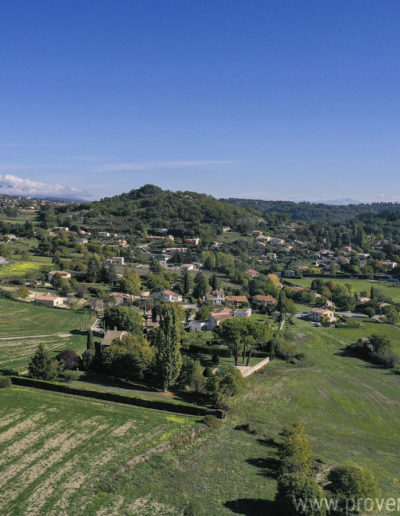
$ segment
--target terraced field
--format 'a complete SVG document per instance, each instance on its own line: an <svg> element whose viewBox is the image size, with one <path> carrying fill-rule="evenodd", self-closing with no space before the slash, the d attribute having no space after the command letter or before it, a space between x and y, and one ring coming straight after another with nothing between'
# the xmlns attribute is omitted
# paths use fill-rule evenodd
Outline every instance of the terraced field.
<svg viewBox="0 0 400 516"><path fill-rule="evenodd" d="M6 337L40 335L68 332L87 328L89 324L89 316L87 312L77 312L70 310L55 309L44 307L29 303L25 303L4 299L0 299L0 337Z"/></svg>
<svg viewBox="0 0 400 516"><path fill-rule="evenodd" d="M77 335L66 338L52 337L40 338L18 339L0 341L0 370L12 370L21 371L26 370L30 359L39 343L45 344L48 349L56 354L65 349L72 349L79 353L86 349L86 336Z"/></svg>
<svg viewBox="0 0 400 516"><path fill-rule="evenodd" d="M135 466L153 454L161 451L170 438L192 427L197 418L179 416L152 410L129 407L113 403L95 401L59 394L14 387L0 391L0 514L12 516L54 516L130 514L137 514L136 509L140 508L140 514L171 514L168 508L144 498L131 496L123 492L127 472L132 472ZM124 507L124 511L113 513L115 507Z"/></svg>

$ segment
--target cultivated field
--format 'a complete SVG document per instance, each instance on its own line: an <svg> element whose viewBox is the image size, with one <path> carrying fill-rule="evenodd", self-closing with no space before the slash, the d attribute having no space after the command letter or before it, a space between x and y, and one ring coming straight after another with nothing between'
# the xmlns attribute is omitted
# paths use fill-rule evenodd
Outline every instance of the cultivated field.
<svg viewBox="0 0 400 516"><path fill-rule="evenodd" d="M55 309L44 307L29 303L25 303L4 299L0 299L0 338L4 337L40 335L68 332L72 330L84 329L88 327L89 321L89 316L87 312L77 312L70 310Z"/></svg>
<svg viewBox="0 0 400 516"><path fill-rule="evenodd" d="M14 387L0 391L0 514L12 516L56 516L130 514L171 514L166 507L142 496L132 497L125 479L147 455L159 451L171 438L194 425L196 418L125 406L114 403L102 402L42 391Z"/></svg>
<svg viewBox="0 0 400 516"><path fill-rule="evenodd" d="M31 357L34 353L39 343L45 344L47 349L53 352L54 356L63 350L69 349L73 349L79 354L83 352L86 348L86 336L75 335L67 338L52 337L20 339L6 340L0 341L0 371L4 370L23 371L27 369Z"/></svg>
<svg viewBox="0 0 400 516"><path fill-rule="evenodd" d="M370 293L371 287L375 287L377 291L386 297L393 299L396 302L400 302L400 284L396 283L388 282L375 281L346 278L334 278L318 277L323 281L332 281L343 284L350 284L352 287L352 292L358 294L363 291ZM290 280L290 283L306 287L310 287L313 280L318 278L310 278L305 278Z"/></svg>

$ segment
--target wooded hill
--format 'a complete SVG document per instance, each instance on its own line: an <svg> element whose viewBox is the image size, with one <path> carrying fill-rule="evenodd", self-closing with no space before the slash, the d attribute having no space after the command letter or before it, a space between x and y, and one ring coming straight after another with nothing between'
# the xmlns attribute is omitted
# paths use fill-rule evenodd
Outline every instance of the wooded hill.
<svg viewBox="0 0 400 516"><path fill-rule="evenodd" d="M221 199L221 201L238 206L254 209L260 211L263 215L272 213L290 217L293 221L297 222L301 221L310 222L316 220L330 222L344 222L358 217L359 215L368 214L372 215L387 211L393 212L400 211L400 203L380 203L360 204L338 205L319 203L283 201L261 200L233 198Z"/></svg>
<svg viewBox="0 0 400 516"><path fill-rule="evenodd" d="M90 203L77 203L54 209L59 223L63 218L70 217L74 221L89 227L105 230L112 230L131 233L146 230L150 231L165 228L175 236L201 236L201 232L208 228L219 228L222 232L222 226L229 226L238 230L246 230L256 226L260 217L259 213L252 209L245 207L241 207L222 202L209 195L186 191L182 192L174 192L162 189L153 185L146 185L138 189ZM47 215L43 212L42 219Z"/></svg>

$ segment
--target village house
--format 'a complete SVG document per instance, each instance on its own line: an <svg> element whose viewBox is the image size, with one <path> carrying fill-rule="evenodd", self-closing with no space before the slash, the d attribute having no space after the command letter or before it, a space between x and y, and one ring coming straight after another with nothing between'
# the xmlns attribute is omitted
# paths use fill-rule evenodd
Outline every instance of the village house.
<svg viewBox="0 0 400 516"><path fill-rule="evenodd" d="M111 265L124 265L124 257L121 257L117 256L109 259L107 259L107 263Z"/></svg>
<svg viewBox="0 0 400 516"><path fill-rule="evenodd" d="M209 320L209 326L211 331L223 321L232 318L233 313L231 309L227 308L223 308L218 310L217 310L210 313Z"/></svg>
<svg viewBox="0 0 400 516"><path fill-rule="evenodd" d="M211 244L210 249L211 249L216 251L220 249L221 248L221 244L219 242L215 241Z"/></svg>
<svg viewBox="0 0 400 516"><path fill-rule="evenodd" d="M62 279L69 279L72 277L70 272L66 271L55 270L48 272L48 281L51 282L55 275L60 275Z"/></svg>
<svg viewBox="0 0 400 516"><path fill-rule="evenodd" d="M162 267L167 268L168 266L168 261L170 260L171 256L165 253L161 253L163 254L158 254L153 256L153 259L158 261Z"/></svg>
<svg viewBox="0 0 400 516"><path fill-rule="evenodd" d="M170 248L166 248L164 251L164 253L166 253L169 255L173 255L177 253L183 253L187 251L187 248L182 248L172 247Z"/></svg>
<svg viewBox="0 0 400 516"><path fill-rule="evenodd" d="M107 330L105 335L100 344L102 350L106 347L111 346L114 342L115 341L121 341L124 336L128 334L128 332L124 331L118 331L116 329L112 330Z"/></svg>
<svg viewBox="0 0 400 516"><path fill-rule="evenodd" d="M185 238L185 243L189 245L198 246L199 246L200 242L200 238L187 238L186 240Z"/></svg>
<svg viewBox="0 0 400 516"><path fill-rule="evenodd" d="M206 301L211 303L215 305L222 305L225 301L225 296L223 288L218 290L216 290L209 292L206 296Z"/></svg>
<svg viewBox="0 0 400 516"><path fill-rule="evenodd" d="M63 298L59 297L60 296L44 295L40 295L36 296L35 301L37 304L46 305L44 306L54 307L61 306L63 303Z"/></svg>
<svg viewBox="0 0 400 516"><path fill-rule="evenodd" d="M271 238L270 236L266 236L266 235L261 234L257 236L256 239L257 242L260 243L260 241L264 241L268 242L272 239Z"/></svg>
<svg viewBox="0 0 400 516"><path fill-rule="evenodd" d="M182 269L193 270L199 270L201 267L201 265L197 263L193 263L195 264L182 264L181 267Z"/></svg>
<svg viewBox="0 0 400 516"><path fill-rule="evenodd" d="M65 227L59 226L57 227L53 227L52 230L54 232L69 232L69 227Z"/></svg>
<svg viewBox="0 0 400 516"><path fill-rule="evenodd" d="M276 305L277 301L273 296L269 295L254 295L252 299L253 303L260 304L264 306L272 305Z"/></svg>
<svg viewBox="0 0 400 516"><path fill-rule="evenodd" d="M156 292L152 294L152 297L157 298L162 298L164 302L165 301L170 302L182 302L182 295L179 294L169 290L165 290L160 292Z"/></svg>
<svg viewBox="0 0 400 516"><path fill-rule="evenodd" d="M135 297L129 294L118 292L114 292L110 293L109 298L112 299L115 305L129 305L133 302L134 298Z"/></svg>
<svg viewBox="0 0 400 516"><path fill-rule="evenodd" d="M253 269L250 269L245 272L245 273L251 277L253 278L257 278L259 276L259 272Z"/></svg>
<svg viewBox="0 0 400 516"><path fill-rule="evenodd" d="M97 233L98 237L103 238L107 238L111 237L111 234L108 232L101 231Z"/></svg>
<svg viewBox="0 0 400 516"><path fill-rule="evenodd" d="M231 232L231 227L227 226L225 226L222 228L224 233L229 232Z"/></svg>
<svg viewBox="0 0 400 516"><path fill-rule="evenodd" d="M272 245L284 245L285 241L284 239L276 238L271 238L269 242Z"/></svg>
<svg viewBox="0 0 400 516"><path fill-rule="evenodd" d="M293 270L288 270L290 269L283 271L283 275L287 278L294 278L295 274L295 271Z"/></svg>
<svg viewBox="0 0 400 516"><path fill-rule="evenodd" d="M383 267L389 270L392 270L396 268L397 266L397 262L394 262L386 260L387 261L382 261L381 263Z"/></svg>
<svg viewBox="0 0 400 516"><path fill-rule="evenodd" d="M188 327L190 332L194 331L199 332L210 331L211 328L209 320L205 321L192 320L188 322Z"/></svg>
<svg viewBox="0 0 400 516"><path fill-rule="evenodd" d="M319 323L325 318L330 322L334 322L336 319L332 310L320 308L313 308L309 313L309 317L311 321Z"/></svg>
<svg viewBox="0 0 400 516"><path fill-rule="evenodd" d="M248 301L247 297L243 295L238 295L240 296L226 296L226 301L231 305L236 306L236 308L239 308L244 304L248 303Z"/></svg>
<svg viewBox="0 0 400 516"><path fill-rule="evenodd" d="M233 315L233 317L250 317L252 313L252 309L248 307L249 308L243 308L234 310Z"/></svg>

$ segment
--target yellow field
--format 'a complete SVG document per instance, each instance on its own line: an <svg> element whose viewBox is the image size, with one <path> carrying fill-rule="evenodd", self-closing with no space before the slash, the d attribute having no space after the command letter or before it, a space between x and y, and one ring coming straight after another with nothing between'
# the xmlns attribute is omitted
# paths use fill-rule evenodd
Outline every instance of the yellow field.
<svg viewBox="0 0 400 516"><path fill-rule="evenodd" d="M23 261L21 262L17 262L0 266L0 277L10 277L8 276L19 277L24 276L28 274L35 273L39 272L43 266L43 264L38 262L30 261Z"/></svg>

